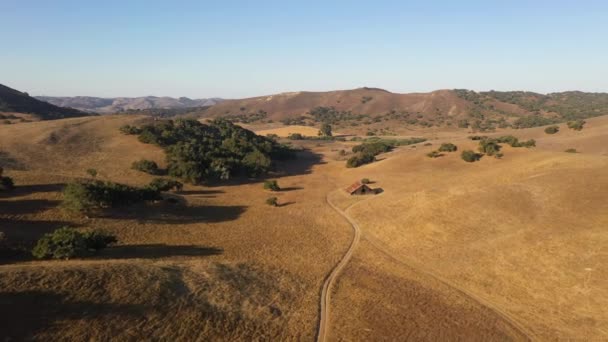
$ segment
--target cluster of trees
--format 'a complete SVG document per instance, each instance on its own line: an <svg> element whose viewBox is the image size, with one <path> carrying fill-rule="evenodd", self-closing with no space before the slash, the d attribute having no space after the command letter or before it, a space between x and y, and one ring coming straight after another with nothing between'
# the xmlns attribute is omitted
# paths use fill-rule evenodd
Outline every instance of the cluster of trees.
<svg viewBox="0 0 608 342"><path fill-rule="evenodd" d="M160 193L164 191L168 191L172 189L180 190L182 186L181 182L167 179L159 178L154 180L148 185L142 188L134 187L122 184L107 181L91 180L70 183L63 189L63 207L70 211L79 212L88 212L97 209L109 208L134 204L140 202L157 200L161 199Z"/></svg>
<svg viewBox="0 0 608 342"><path fill-rule="evenodd" d="M507 144L514 148L524 147L528 148L536 146L536 141L532 139L525 141L519 141L518 138L511 135L508 135L495 138L482 137L479 141L478 151L481 153L476 153L470 150L463 151L461 155L462 159L468 162L473 162L479 160L483 155L492 156L498 158L502 158L503 154L501 151L502 146L499 144ZM469 137L473 139L478 137Z"/></svg>
<svg viewBox="0 0 608 342"><path fill-rule="evenodd" d="M3 171L4 171L2 167L0 167L0 192L5 191L9 191L13 189L14 189L14 182L12 178L5 176L3 176Z"/></svg>
<svg viewBox="0 0 608 342"><path fill-rule="evenodd" d="M62 227L50 233L45 234L42 238L38 240L32 251L32 255L39 259L45 259L49 258L58 259L68 259L76 257L83 257L91 255L109 245L117 242L116 237L100 230L88 231L84 233L69 227Z"/></svg>
<svg viewBox="0 0 608 342"><path fill-rule="evenodd" d="M364 143L357 145L352 148L352 152L356 154L348 159L346 165L348 168L352 168L371 163L375 161L375 157L379 154L391 151L398 146L405 146L427 141L423 138L395 139L382 139L374 137L372 138L366 139Z"/></svg>
<svg viewBox="0 0 608 342"><path fill-rule="evenodd" d="M266 173L271 169L273 160L291 158L295 155L292 149L266 137L262 137L225 119L216 119L208 125L194 120L166 120L143 126L135 130L124 128L123 132L135 132L130 134L136 134L141 142L159 145L165 149L167 161L167 172L170 176L178 178L184 181L196 184L218 180L224 180L240 176L257 177Z"/></svg>

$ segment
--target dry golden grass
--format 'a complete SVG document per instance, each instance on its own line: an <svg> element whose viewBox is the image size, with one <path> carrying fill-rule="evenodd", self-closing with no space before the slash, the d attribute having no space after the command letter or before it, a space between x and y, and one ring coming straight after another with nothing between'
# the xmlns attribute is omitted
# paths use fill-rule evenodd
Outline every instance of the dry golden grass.
<svg viewBox="0 0 608 342"><path fill-rule="evenodd" d="M256 131L257 134L264 136L271 134L275 134L280 137L287 137L291 134L298 133L304 136L314 137L318 136L319 128L307 126L293 125L281 127L278 128L268 129Z"/></svg>
<svg viewBox="0 0 608 342"><path fill-rule="evenodd" d="M348 223L325 203L326 194L343 209L354 203L347 213L361 225L363 239L334 289L329 336L331 340L461 339L466 340L576 339L605 339L608 335L607 241L608 211L606 198L608 159L606 155L608 118L591 119L581 133L563 127L557 135L545 135L542 128L497 133L537 139L537 149L504 148L503 160L485 157L472 165L461 160L459 150L476 147L463 130L415 132L431 139L432 146L403 147L379 157L381 161L356 169L346 169L337 151L351 147L352 143L303 141L314 153L304 153L298 161L282 165L290 173L277 179L284 191L276 194L284 207L274 208L264 204L267 194L259 182L212 187L188 186L178 194L188 205L151 204L112 211L109 215L88 218L67 214L58 207L62 184L85 175L86 168L97 168L100 178L131 184L147 184L151 176L129 169L133 161L144 158L164 164L164 153L157 147L139 143L135 137L118 134L118 127L144 118L131 116L106 116L0 126L0 163L20 187L10 196L0 196L0 228L10 241L29 244L43 233L64 225L105 229L117 235L120 243L93 259L65 261L6 260L0 267L0 329L4 338L128 340L154 338L173 340L313 340L316 332L321 284L351 242L352 232ZM336 190L366 176L385 192L364 202ZM424 156L443 142L457 143L459 151L434 160ZM576 148L581 154L563 153L566 148Z"/></svg>

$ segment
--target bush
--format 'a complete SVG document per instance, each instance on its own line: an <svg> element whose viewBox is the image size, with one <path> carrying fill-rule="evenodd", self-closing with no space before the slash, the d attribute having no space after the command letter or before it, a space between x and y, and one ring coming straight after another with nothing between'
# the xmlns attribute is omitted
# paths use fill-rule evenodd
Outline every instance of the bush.
<svg viewBox="0 0 608 342"><path fill-rule="evenodd" d="M442 143L438 150L440 152L453 152L457 151L457 146L451 143Z"/></svg>
<svg viewBox="0 0 608 342"><path fill-rule="evenodd" d="M427 157L433 158L437 158L443 156L439 151L432 151L428 153L427 152Z"/></svg>
<svg viewBox="0 0 608 342"><path fill-rule="evenodd" d="M547 134L554 134L558 132L559 132L559 127L554 125L555 126L550 126L545 128L544 132Z"/></svg>
<svg viewBox="0 0 608 342"><path fill-rule="evenodd" d="M370 180L367 178L363 178L362 180L361 178L361 183L364 184L370 184Z"/></svg>
<svg viewBox="0 0 608 342"><path fill-rule="evenodd" d="M68 210L76 212L86 212L95 209L100 209L128 205L144 201L160 199L160 191L152 187L138 188L111 182L105 182L95 181L76 182L67 184L63 191L63 201L62 206Z"/></svg>
<svg viewBox="0 0 608 342"><path fill-rule="evenodd" d="M358 154L348 159L347 162L346 166L349 168L354 168L363 165L371 163L375 161L375 156L371 154L367 153L361 153L363 154Z"/></svg>
<svg viewBox="0 0 608 342"><path fill-rule="evenodd" d="M477 161L481 159L481 155L471 150L464 150L463 152L462 150L461 157L462 159L467 162L473 162Z"/></svg>
<svg viewBox="0 0 608 342"><path fill-rule="evenodd" d="M525 148L535 147L536 145L536 141L533 139L531 139L527 141L520 142L517 147L527 147Z"/></svg>
<svg viewBox="0 0 608 342"><path fill-rule="evenodd" d="M162 174L162 173L158 166L156 162L148 160L143 159L135 162L134 161L132 165L132 169L143 172L153 175L158 175Z"/></svg>
<svg viewBox="0 0 608 342"><path fill-rule="evenodd" d="M69 259L75 257L82 257L90 254L95 251L102 249L113 243L117 242L117 239L113 236L100 231L95 231L83 233L68 227L64 227L53 231L55 232L45 234L36 244L32 251L33 256L40 259L48 258L59 259Z"/></svg>
<svg viewBox="0 0 608 342"><path fill-rule="evenodd" d="M141 133L141 130L138 128L133 126L127 125L123 125L125 126L121 126L119 130L124 134L131 135L137 135Z"/></svg>
<svg viewBox="0 0 608 342"><path fill-rule="evenodd" d="M266 180L263 185L264 189L274 191L280 191L280 188L277 181L275 180Z"/></svg>
<svg viewBox="0 0 608 342"><path fill-rule="evenodd" d="M574 148L570 148L568 149L567 149L563 152L572 153L578 153L578 151Z"/></svg>
<svg viewBox="0 0 608 342"><path fill-rule="evenodd" d="M480 140L487 139L487 136L469 136L468 138L471 140L476 141Z"/></svg>
<svg viewBox="0 0 608 342"><path fill-rule="evenodd" d="M582 120L574 120L576 121L571 121L567 123L567 126L571 129L579 131L582 130L584 125L585 125L586 121Z"/></svg>
<svg viewBox="0 0 608 342"><path fill-rule="evenodd" d="M500 151L501 147L495 140L491 139L484 139L479 142L479 151L488 155L488 156L492 156Z"/></svg>
<svg viewBox="0 0 608 342"><path fill-rule="evenodd" d="M163 178L154 178L146 188L150 189L155 192L163 192L173 190L180 191L183 189L183 185L181 182L174 180Z"/></svg>
<svg viewBox="0 0 608 342"><path fill-rule="evenodd" d="M287 138L291 140L304 140L305 138L302 134L298 133L290 133Z"/></svg>
<svg viewBox="0 0 608 342"><path fill-rule="evenodd" d="M274 206L278 206L278 198L276 197L269 197L271 198L267 198L266 203L267 205Z"/></svg>

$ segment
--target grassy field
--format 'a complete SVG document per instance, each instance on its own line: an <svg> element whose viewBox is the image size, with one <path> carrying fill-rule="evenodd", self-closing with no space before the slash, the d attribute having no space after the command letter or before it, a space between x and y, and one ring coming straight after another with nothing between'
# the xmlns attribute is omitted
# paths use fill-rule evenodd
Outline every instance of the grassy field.
<svg viewBox="0 0 608 342"><path fill-rule="evenodd" d="M275 175L284 190L275 194L282 206L273 208L264 203L271 194L262 189L261 181L236 182L214 187L187 186L176 194L184 204L159 203L135 206L92 217L70 214L59 208L62 187L66 182L86 176L85 169L97 168L99 178L135 185L147 184L152 176L131 169L131 162L144 158L164 164L164 152L156 146L139 143L135 137L119 134L118 127L146 120L137 116L103 116L0 126L0 163L18 186L14 193L0 196L0 229L12 243L28 246L44 233L65 225L81 228L103 228L118 236L119 244L90 259L64 261L34 261L23 256L0 258L0 329L2 337L17 339L104 339L129 340L150 338L200 340L314 340L318 323L319 295L325 278L347 249L353 236L349 223L325 203L328 196L361 226L362 239L333 290L329 340L387 340L404 339L450 340L603 339L608 336L607 242L608 210L605 191L608 187L608 117L592 118L580 133L561 125L559 134L545 135L543 128L498 132L538 141L535 149L505 147L502 160L486 156L474 164L460 159L460 150L477 147L465 130L411 132L413 136L426 136L432 145L404 146L378 157L380 161L355 169L347 169L339 150L349 151L355 142L299 141L306 149L297 160L280 165L281 175ZM383 194L362 199L350 197L339 190L366 176ZM425 156L442 142L458 144L459 151L433 159ZM293 127L283 127L280 133L292 133ZM562 152L573 147L582 153Z"/></svg>

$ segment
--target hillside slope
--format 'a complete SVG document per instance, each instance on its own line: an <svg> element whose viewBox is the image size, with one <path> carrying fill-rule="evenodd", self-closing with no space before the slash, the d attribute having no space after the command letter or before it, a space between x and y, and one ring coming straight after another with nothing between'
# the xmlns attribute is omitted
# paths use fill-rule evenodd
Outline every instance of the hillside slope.
<svg viewBox="0 0 608 342"><path fill-rule="evenodd" d="M30 96L27 94L0 84L0 112L17 113L31 114L42 120L48 120L86 116L90 114L88 114L72 108L67 108L61 107L42 101Z"/></svg>
<svg viewBox="0 0 608 342"><path fill-rule="evenodd" d="M390 125L432 127L460 127L483 131L509 127L522 128L539 126L608 114L608 94L600 93L567 92L544 95L530 92L478 92L460 89L452 90L440 90L428 93L398 94L375 88L358 88L360 89L323 92L295 92L237 100L227 100L201 113L201 117L212 117L227 116L238 122L246 123L280 121L286 124L315 125L321 122L329 122L340 127L349 127L379 123L386 123Z"/></svg>

